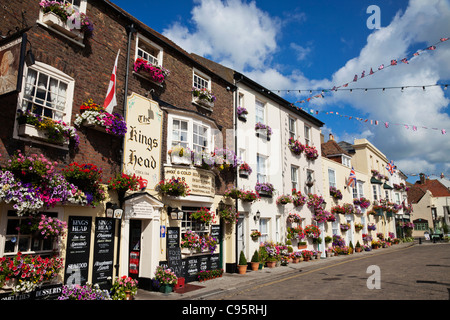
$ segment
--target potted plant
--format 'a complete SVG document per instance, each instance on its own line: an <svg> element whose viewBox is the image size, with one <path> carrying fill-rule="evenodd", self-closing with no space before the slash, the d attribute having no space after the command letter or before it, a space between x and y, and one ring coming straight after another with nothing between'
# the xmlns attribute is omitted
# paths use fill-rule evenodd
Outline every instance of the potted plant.
<svg viewBox="0 0 450 320"><path fill-rule="evenodd" d="M301 251L298 251L294 252L290 255L292 262L293 263L298 263L300 261L301 255L302 257Z"/></svg>
<svg viewBox="0 0 450 320"><path fill-rule="evenodd" d="M304 260L304 261L308 261L312 258L313 254L313 252L309 250L302 250L301 253L302 251L302 256Z"/></svg>
<svg viewBox="0 0 450 320"><path fill-rule="evenodd" d="M307 247L307 242L303 241L299 241L298 244L298 249L306 249Z"/></svg>
<svg viewBox="0 0 450 320"><path fill-rule="evenodd" d="M137 293L138 286L138 281L130 277L124 275L124 276L120 277L116 277L111 290L111 298L114 300L133 300L134 295Z"/></svg>
<svg viewBox="0 0 450 320"><path fill-rule="evenodd" d="M160 284L159 291L163 293L168 293L172 292L173 288L173 286L177 284L178 279L174 272L169 268L166 268L162 266L158 266L156 269L155 274L155 278L159 283Z"/></svg>
<svg viewBox="0 0 450 320"><path fill-rule="evenodd" d="M247 261L243 251L241 251L240 254L238 266L238 273L241 274L245 274L247 269Z"/></svg>
<svg viewBox="0 0 450 320"><path fill-rule="evenodd" d="M343 196L340 190L339 191L336 187L330 186L329 190L330 194L334 199L338 200L342 200Z"/></svg>
<svg viewBox="0 0 450 320"><path fill-rule="evenodd" d="M224 193L224 196L233 199L237 199L239 198L241 194L241 190L236 188L237 187L229 187L231 188L227 188Z"/></svg>
<svg viewBox="0 0 450 320"><path fill-rule="evenodd" d="M361 244L360 244L359 240L358 240L355 246L355 252L361 252L362 250Z"/></svg>
<svg viewBox="0 0 450 320"><path fill-rule="evenodd" d="M257 271L259 268L260 260L259 255L257 250L255 250L251 260L251 267L252 271Z"/></svg>

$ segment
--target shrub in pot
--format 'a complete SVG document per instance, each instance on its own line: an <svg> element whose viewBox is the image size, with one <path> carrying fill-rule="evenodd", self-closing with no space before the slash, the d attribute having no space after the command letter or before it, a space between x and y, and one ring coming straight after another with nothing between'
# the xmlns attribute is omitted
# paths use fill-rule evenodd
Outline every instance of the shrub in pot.
<svg viewBox="0 0 450 320"><path fill-rule="evenodd" d="M240 253L240 254L238 266L238 273L241 274L245 274L247 269L247 261L245 256L242 250Z"/></svg>

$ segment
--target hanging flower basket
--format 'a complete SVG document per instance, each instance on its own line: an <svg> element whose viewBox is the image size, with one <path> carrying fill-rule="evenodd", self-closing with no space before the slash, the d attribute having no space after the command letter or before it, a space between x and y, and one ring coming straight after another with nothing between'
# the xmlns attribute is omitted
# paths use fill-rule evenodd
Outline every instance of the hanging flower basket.
<svg viewBox="0 0 450 320"><path fill-rule="evenodd" d="M205 88L199 89L194 87L192 90L193 102L209 110L213 109L216 98L209 90Z"/></svg>
<svg viewBox="0 0 450 320"><path fill-rule="evenodd" d="M209 225L215 216L213 212L208 209L204 207L190 214L190 218L199 222Z"/></svg>
<svg viewBox="0 0 450 320"><path fill-rule="evenodd" d="M306 197L302 195L301 191L297 191L296 189L292 189L292 203L293 203L295 207L299 207L304 205L306 202Z"/></svg>
<svg viewBox="0 0 450 320"><path fill-rule="evenodd" d="M250 203L251 203L260 199L260 195L256 192L254 192L250 190L246 191L247 190L241 190L240 192L239 199L245 202Z"/></svg>
<svg viewBox="0 0 450 320"><path fill-rule="evenodd" d="M243 162L239 167L239 176L247 178L252 172L252 170L250 166L245 162Z"/></svg>
<svg viewBox="0 0 450 320"><path fill-rule="evenodd" d="M251 237L253 241L257 241L262 234L258 230L254 230L250 233L250 237Z"/></svg>
<svg viewBox="0 0 450 320"><path fill-rule="evenodd" d="M291 202L293 201L291 196L289 195L282 195L277 198L276 203L278 205L285 205L289 203L293 203Z"/></svg>
<svg viewBox="0 0 450 320"><path fill-rule="evenodd" d="M295 138L290 138L288 144L288 146L292 153L296 154L294 155L299 155L305 150L305 146L300 143L299 141L294 139Z"/></svg>
<svg viewBox="0 0 450 320"><path fill-rule="evenodd" d="M226 208L219 210L218 209L218 214L221 219L227 224L232 224L237 222L238 214L234 208L230 206L227 206Z"/></svg>
<svg viewBox="0 0 450 320"><path fill-rule="evenodd" d="M162 180L156 185L155 190L165 196L184 197L188 195L189 195L190 191L189 187L185 182L180 179L170 179L166 180Z"/></svg>
<svg viewBox="0 0 450 320"><path fill-rule="evenodd" d="M306 146L304 151L307 159L313 161L317 159L318 157L318 152L314 146Z"/></svg>
<svg viewBox="0 0 450 320"><path fill-rule="evenodd" d="M343 196L340 190L339 191L336 187L330 186L329 190L330 194L334 199L338 200L342 200Z"/></svg>

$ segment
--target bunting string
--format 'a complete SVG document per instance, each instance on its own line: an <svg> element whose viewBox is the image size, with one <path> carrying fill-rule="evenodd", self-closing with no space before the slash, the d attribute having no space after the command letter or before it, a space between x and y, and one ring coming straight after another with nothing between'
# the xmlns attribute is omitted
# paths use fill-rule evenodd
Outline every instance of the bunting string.
<svg viewBox="0 0 450 320"><path fill-rule="evenodd" d="M311 114L318 115L320 113L328 115L334 115L347 118L350 120L353 119L365 123L378 126L378 125L383 124L387 128L393 125L396 126L402 126L406 129L412 129L412 131L417 131L418 128L435 130L440 131L443 135L447 133L446 129L431 127L422 126L406 124L396 123L391 123L386 121L382 121L362 118L354 116L344 115L336 111L322 111L311 109L304 108L296 106L292 104L290 105L294 107L298 110L301 110Z"/></svg>
<svg viewBox="0 0 450 320"><path fill-rule="evenodd" d="M361 72L361 74L358 79L358 74L355 74L353 80L342 85L338 86L334 86L333 88L320 90L321 91L319 94L311 96L306 99L297 101L294 103L305 103L317 98L324 98L324 93L330 92L334 92L342 88L347 88L350 84L367 77L367 76L371 76L378 72L397 65L400 63L409 64L409 61L413 58L420 55L423 52L436 50L438 45L449 40L450 38L440 38L440 41L432 45L417 51L408 57L400 59L392 59L388 65L381 64L375 71L371 66L369 73L367 75L365 70ZM312 90L309 91L312 93Z"/></svg>

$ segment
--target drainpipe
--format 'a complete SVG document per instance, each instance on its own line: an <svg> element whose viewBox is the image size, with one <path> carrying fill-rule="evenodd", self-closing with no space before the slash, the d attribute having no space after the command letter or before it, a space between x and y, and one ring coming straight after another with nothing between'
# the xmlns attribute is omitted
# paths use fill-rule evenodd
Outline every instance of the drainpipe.
<svg viewBox="0 0 450 320"><path fill-rule="evenodd" d="M127 54L126 59L126 68L125 83L124 92L123 113L124 119L126 119L127 107L128 86L129 74L129 66L131 47L131 40L132 36L136 31L133 24L125 28L128 34ZM121 234L122 224L122 220L119 219L117 252L115 270L116 268L116 277L119 277L120 257ZM123 159L125 140L125 135L122 140L122 144L120 164L120 172L124 171L123 170ZM124 210L123 205L123 198L119 199L119 204L120 208ZM124 218L124 215L121 217Z"/></svg>
<svg viewBox="0 0 450 320"><path fill-rule="evenodd" d="M235 84L234 92L235 96L234 117L234 140L235 154L238 155L237 140L237 125L238 121L237 116L237 109L239 101L238 98L239 96L237 84L241 81L244 80L242 74L240 79L234 79L234 86ZM236 244L235 247L235 251L236 265L237 267L239 254L238 249L238 240L237 224L236 222L235 239ZM237 190L238 186L239 170L236 170L236 173L235 186ZM235 200L236 211L238 212L238 199Z"/></svg>

